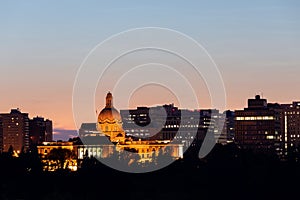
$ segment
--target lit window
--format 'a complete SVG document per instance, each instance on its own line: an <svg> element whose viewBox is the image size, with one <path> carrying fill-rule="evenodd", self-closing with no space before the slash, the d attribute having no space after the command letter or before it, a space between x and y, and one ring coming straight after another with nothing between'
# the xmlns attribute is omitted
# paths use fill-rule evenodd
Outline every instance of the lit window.
<svg viewBox="0 0 300 200"><path fill-rule="evenodd" d="M273 135L269 135L265 137L268 139L274 139L274 136Z"/></svg>
<svg viewBox="0 0 300 200"><path fill-rule="evenodd" d="M236 117L237 122L238 121L249 120L253 121L254 120L274 120L274 117L272 116L251 116L247 117Z"/></svg>

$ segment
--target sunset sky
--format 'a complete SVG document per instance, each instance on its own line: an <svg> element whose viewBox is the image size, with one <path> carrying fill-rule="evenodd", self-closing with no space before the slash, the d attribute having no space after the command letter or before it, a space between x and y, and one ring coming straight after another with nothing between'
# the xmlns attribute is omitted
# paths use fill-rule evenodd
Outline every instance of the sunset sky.
<svg viewBox="0 0 300 200"><path fill-rule="evenodd" d="M76 134L72 110L72 91L77 71L87 54L98 44L112 35L130 29L140 27L162 27L176 30L190 36L205 47L217 65L224 81L227 98L227 109L240 109L246 106L246 100L261 92L271 102L289 103L300 99L300 2L287 0L275 1L145 1L29 1L0 1L0 97L0 113L9 112L11 108L20 108L22 112L28 112L31 118L37 115L54 120L55 139L66 139ZM176 103L176 98L171 92L156 86L146 86L134 94L130 103L130 107L168 103ZM101 110L104 105L104 100L106 93L110 86L105 84L96 94L97 109ZM208 103L199 97L203 107L209 107ZM122 97L113 96L122 102Z"/></svg>

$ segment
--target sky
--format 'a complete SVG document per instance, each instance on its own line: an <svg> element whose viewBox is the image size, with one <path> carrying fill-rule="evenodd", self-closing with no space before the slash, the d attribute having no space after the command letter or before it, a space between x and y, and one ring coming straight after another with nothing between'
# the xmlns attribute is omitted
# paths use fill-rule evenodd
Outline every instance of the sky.
<svg viewBox="0 0 300 200"><path fill-rule="evenodd" d="M202 45L209 53L217 65L222 77L226 91L227 109L243 109L246 105L246 100L257 94L261 94L271 102L289 103L300 99L299 87L300 83L300 2L287 0L259 1L181 1L172 0L160 1L60 1L10 1L0 0L0 113L9 112L11 108L19 108L24 112L29 113L30 117L41 116L51 119L54 123L55 135L54 139L66 139L75 135L77 128L74 123L72 107L72 97L73 87L77 72L84 59L94 47L112 35L129 29L141 27L161 27L175 30L183 33L191 37ZM176 98L168 88L163 89L153 85L141 88L136 91L129 103L131 108L138 106L177 102ZM103 90L99 89L96 95L96 107L100 110L104 105L105 92L110 86L104 83ZM208 107L209 103L203 100L202 107ZM114 95L115 99L122 101L122 96Z"/></svg>

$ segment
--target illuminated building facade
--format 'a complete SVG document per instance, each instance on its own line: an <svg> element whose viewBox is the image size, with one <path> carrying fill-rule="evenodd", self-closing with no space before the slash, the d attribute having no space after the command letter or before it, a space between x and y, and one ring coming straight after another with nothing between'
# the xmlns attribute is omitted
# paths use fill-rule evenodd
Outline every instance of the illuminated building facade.
<svg viewBox="0 0 300 200"><path fill-rule="evenodd" d="M222 132L222 134L219 139L219 143L225 144L228 143L233 142L235 133L234 126L234 112L229 110L225 111L224 110L223 116L225 116L225 120L224 125Z"/></svg>
<svg viewBox="0 0 300 200"><path fill-rule="evenodd" d="M123 124L121 116L117 110L113 106L113 98L111 93L109 92L106 97L106 105L104 109L99 113L97 126L97 130L102 134L102 133L110 139L108 141L101 137L97 137L100 141L95 143L93 137L90 137L89 142L85 142L87 137L82 138L84 145L80 147L79 151L79 158L83 158L86 153L95 157L105 158L110 156L114 151L114 146L112 143L116 144L115 148L119 151L133 149L140 157L139 162L145 162L146 157L148 161L154 153L160 149L165 149L165 146L172 149L169 151L174 158L179 158L183 156L182 153L183 153L182 144L168 144L171 142L168 140L157 140L156 138L157 136L144 137L140 137L146 135L141 135L143 128L138 129L140 135L132 135L132 130L126 134L123 128ZM135 113L131 112L132 116L124 116L128 118L127 122L132 123L138 123L138 125L147 125L149 121L149 113L147 109L143 108ZM160 120L159 116L156 116L154 112L155 117L153 118ZM124 126L127 128L129 126ZM152 132L150 130L148 133Z"/></svg>
<svg viewBox="0 0 300 200"><path fill-rule="evenodd" d="M125 133L122 128L122 120L120 114L113 106L113 97L111 93L109 92L106 97L106 105L104 109L99 113L98 117L98 121L97 128L100 133L103 133L110 138L110 141L115 142L124 141L125 137Z"/></svg>
<svg viewBox="0 0 300 200"><path fill-rule="evenodd" d="M3 151L3 127L1 115L0 116L0 153L4 152Z"/></svg>
<svg viewBox="0 0 300 200"><path fill-rule="evenodd" d="M234 130L234 116L232 110L222 114L218 110L214 109L193 110L179 109L172 104L166 105L148 108L149 107L137 107L137 109L131 110L121 110L121 114L123 121L123 127L128 137L147 138L154 140L172 140L174 139L184 145L184 147L189 147L193 141L201 143L207 134L211 134L215 138L216 142L222 143L226 143L233 140ZM158 115L162 112L154 112L161 109L163 109L166 115ZM150 117L149 110L151 110L151 120ZM157 124L163 123L161 127ZM220 123L224 121L225 121L225 124ZM223 125L225 126L223 131Z"/></svg>
<svg viewBox="0 0 300 200"><path fill-rule="evenodd" d="M155 130L155 126L154 128L153 123L150 123L151 121L149 114L149 112L150 108L146 107L137 107L137 109L125 110L121 110L120 113L122 118L123 124L123 128L126 134L126 137L137 138L149 138L153 135L152 133L152 129L155 135L158 132L154 132Z"/></svg>
<svg viewBox="0 0 300 200"><path fill-rule="evenodd" d="M85 157L93 157L98 159L105 158L109 158L115 151L116 146L113 144L86 144L84 145L78 145L77 148L78 160L82 161Z"/></svg>
<svg viewBox="0 0 300 200"><path fill-rule="evenodd" d="M131 137L142 138L146 138L149 140L172 140L175 136L178 131L180 125L181 119L181 111L176 107L172 104L167 105L159 106L149 108L147 107L137 107L137 109L127 110L121 110L121 114L123 121L123 127L125 131L127 136Z"/></svg>
<svg viewBox="0 0 300 200"><path fill-rule="evenodd" d="M123 121L123 127L126 133L126 136L136 138L147 138L147 140L166 141L172 141L173 139L184 145L186 147L190 146L191 142L197 137L191 133L196 130L196 132L199 125L199 111L181 110L174 106L174 104L170 104L168 105L158 106L149 108L147 107L138 107L134 110L121 110L121 114ZM187 116L183 119L180 119L182 115Z"/></svg>
<svg viewBox="0 0 300 200"><path fill-rule="evenodd" d="M1 135L2 145L1 149L5 152L7 152L11 146L16 153L20 153L23 148L25 152L29 147L29 122L28 113L23 113L18 109L12 109L10 113L6 113L0 114L1 122L2 120L1 127L2 125L1 131Z"/></svg>
<svg viewBox="0 0 300 200"><path fill-rule="evenodd" d="M168 138L171 139L173 138L184 146L184 150L185 150L191 146L193 142L202 141L202 137L199 131L200 129L200 112L196 110L192 111L192 110L181 109L177 114L180 116L174 116L169 118L166 125L163 135L164 138ZM180 117L183 116L185 117Z"/></svg>
<svg viewBox="0 0 300 200"><path fill-rule="evenodd" d="M248 99L248 107L243 110L235 110L235 142L243 148L252 150L255 152L260 152L274 154L278 154L281 150L281 145L280 141L281 137L281 113L280 109L273 106L268 106L266 99L261 99L259 95L255 95L255 99Z"/></svg>
<svg viewBox="0 0 300 200"><path fill-rule="evenodd" d="M168 151L168 155L174 158L183 158L183 145L181 144L170 144L166 140L164 144L164 141L144 141L138 140L140 141L133 141L129 143L131 144L120 144L119 143L118 148L123 149L133 149L137 152L140 157L139 161L137 161L141 163L148 162L152 162L153 160L153 155L158 156L160 151L160 150L164 153Z"/></svg>
<svg viewBox="0 0 300 200"><path fill-rule="evenodd" d="M282 141L284 143L284 147L285 153L287 156L288 152L296 150L298 148L297 152L298 151L300 147L300 102L294 102L291 104L283 104L281 105L282 111L282 130L283 134Z"/></svg>
<svg viewBox="0 0 300 200"><path fill-rule="evenodd" d="M35 146L42 143L43 142L51 142L53 137L53 134L52 121L48 119L44 120L44 118L40 117L34 117L34 118L29 120L29 136L30 146Z"/></svg>
<svg viewBox="0 0 300 200"><path fill-rule="evenodd" d="M58 141L56 142L44 142L41 144L37 145L38 153L42 161L43 165L43 170L48 171L55 171L61 167L64 169L68 169L72 171L76 171L77 169L77 157L78 159L77 150L77 146L72 143L74 142L70 142ZM57 163L61 161L62 156L63 158L63 164ZM59 151L54 151L57 150ZM68 151L63 151L66 150Z"/></svg>

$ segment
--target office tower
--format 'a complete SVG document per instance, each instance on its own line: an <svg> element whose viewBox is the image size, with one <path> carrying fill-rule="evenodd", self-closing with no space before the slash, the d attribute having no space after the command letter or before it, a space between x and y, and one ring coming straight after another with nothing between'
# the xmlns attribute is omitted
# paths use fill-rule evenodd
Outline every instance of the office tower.
<svg viewBox="0 0 300 200"><path fill-rule="evenodd" d="M300 143L300 102L294 102L291 104L281 104L282 112L282 130L283 134L282 141L284 144L284 150L286 156L288 154L288 152L299 151Z"/></svg>
<svg viewBox="0 0 300 200"><path fill-rule="evenodd" d="M0 153L4 152L3 151L3 128L2 121L2 117L0 114Z"/></svg>
<svg viewBox="0 0 300 200"><path fill-rule="evenodd" d="M225 140L227 142L225 143L233 142L234 138L235 131L234 130L234 112L229 110L226 111L225 110L223 114L225 117L224 125L222 133L219 142L220 140L222 144Z"/></svg>
<svg viewBox="0 0 300 200"><path fill-rule="evenodd" d="M274 106L268 106L266 99L261 99L260 95L256 95L254 99L248 99L248 107L243 110L235 110L235 140L237 144L241 147L245 149L250 149L256 152L271 154L276 154L280 151L281 147L280 143L281 133L281 109Z"/></svg>
<svg viewBox="0 0 300 200"><path fill-rule="evenodd" d="M15 152L20 153L24 148L25 152L29 147L29 122L28 113L23 113L18 109L12 109L10 113L6 113L0 114L2 123L2 148L4 152L8 151L11 146Z"/></svg>
<svg viewBox="0 0 300 200"><path fill-rule="evenodd" d="M48 119L44 120L44 118L40 117L34 117L34 118L29 120L29 136L30 146L33 147L44 142L51 142L52 140L53 130L52 125L52 121Z"/></svg>

